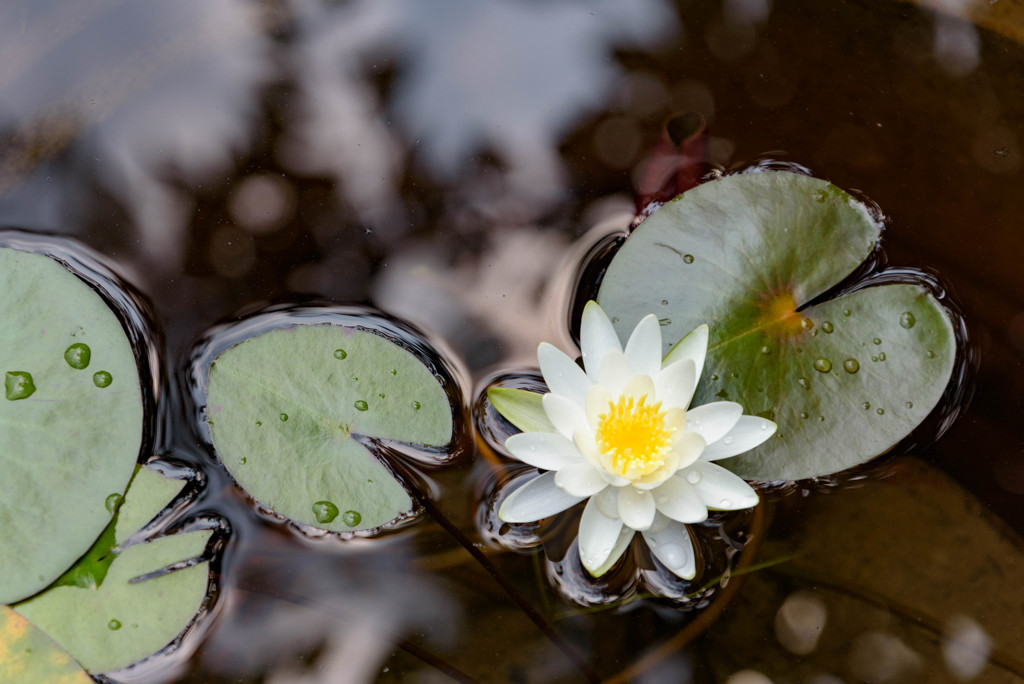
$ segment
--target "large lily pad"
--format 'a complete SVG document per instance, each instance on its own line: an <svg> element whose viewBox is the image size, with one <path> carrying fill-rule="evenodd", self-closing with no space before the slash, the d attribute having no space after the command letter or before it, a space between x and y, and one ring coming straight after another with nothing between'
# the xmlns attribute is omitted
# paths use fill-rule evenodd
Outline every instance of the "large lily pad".
<svg viewBox="0 0 1024 684"><path fill-rule="evenodd" d="M0 362L6 390L0 401L0 543L0 602L9 603L30 595L47 586L87 551L112 517L105 503L110 495L123 493L138 457L143 431L143 402L135 355L117 316L91 287L48 256L0 247Z"/></svg>
<svg viewBox="0 0 1024 684"><path fill-rule="evenodd" d="M414 354L370 330L336 325L292 325L249 338L219 355L210 369L207 396L207 412L213 444L222 462L247 492L276 513L317 528L337 532L374 529L410 513L413 500L393 474L366 446L366 437L429 446L443 446L452 440L453 420L451 403L437 378Z"/></svg>
<svg viewBox="0 0 1024 684"><path fill-rule="evenodd" d="M201 530L148 539L134 539L133 533L159 513L184 485L184 481L169 478L149 468L140 468L111 527L113 534L103 534L95 547L68 573L75 581L64 582L15 606L16 610L67 650L91 673L103 673L122 669L159 651L173 641L191 622L201 608L208 592L209 574L208 563L203 558L212 530ZM170 572L158 572L177 564L186 566Z"/></svg>
<svg viewBox="0 0 1024 684"><path fill-rule="evenodd" d="M93 680L84 671L66 652L27 620L6 606L0 606L0 683L12 684L20 682L45 682L49 684L92 684Z"/></svg>
<svg viewBox="0 0 1024 684"><path fill-rule="evenodd" d="M950 316L919 281L871 286L814 305L809 304L849 275L870 255L880 236L880 228L862 203L825 181L786 172L734 175L699 186L660 208L637 228L614 258L601 285L599 300L624 337L646 313L656 313L662 321L665 350L698 324L709 323L711 330L707 360L694 404L724 399L741 403L747 412L768 417L779 425L778 435L753 451L723 463L745 478L759 480L792 480L826 475L857 465L883 453L917 426L933 410L950 380L957 348Z"/></svg>

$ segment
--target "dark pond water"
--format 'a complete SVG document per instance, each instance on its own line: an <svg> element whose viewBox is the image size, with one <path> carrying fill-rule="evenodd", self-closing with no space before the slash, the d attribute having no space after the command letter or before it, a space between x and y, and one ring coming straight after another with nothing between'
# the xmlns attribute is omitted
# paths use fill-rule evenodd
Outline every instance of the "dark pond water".
<svg viewBox="0 0 1024 684"><path fill-rule="evenodd" d="M899 682L1022 681L1024 478L1024 269L1024 48L997 33L900 2L598 0L594 1L238 0L17 0L0 4L0 226L72 237L104 255L152 304L165 362L153 451L204 472L194 512L221 516L232 529L219 562L217 599L176 651L112 678L117 681L246 682L576 682L587 677L456 540L463 534L602 679L647 682ZM553 566L534 553L514 554L477 532L477 495L491 476L487 448L453 469L420 473L438 510L380 540L311 539L255 510L217 462L195 427L187 370L193 345L216 324L273 305L315 301L374 307L416 325L451 359L468 407L497 373L534 366L538 341L572 349L565 311L576 267L590 245L630 223L635 185L667 117L682 110L700 112L710 124L710 162L724 171L771 159L800 166L876 203L888 219L883 251L890 264L937 272L966 318L973 373L966 410L937 443L923 436L854 487L821 494L800 488L733 526L762 533L740 565L771 565L712 587L710 608L688 612L656 600L583 611L547 586L564 548L552 543Z"/></svg>

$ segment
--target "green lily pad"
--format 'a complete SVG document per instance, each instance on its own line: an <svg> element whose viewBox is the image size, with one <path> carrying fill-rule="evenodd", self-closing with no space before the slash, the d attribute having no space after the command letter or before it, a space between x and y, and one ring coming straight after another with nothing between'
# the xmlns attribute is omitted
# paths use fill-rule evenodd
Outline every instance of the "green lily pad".
<svg viewBox="0 0 1024 684"><path fill-rule="evenodd" d="M84 671L66 652L27 620L8 607L0 605L0 682L12 684L18 682L45 682L49 684L92 684L93 680Z"/></svg>
<svg viewBox="0 0 1024 684"><path fill-rule="evenodd" d="M0 400L0 431L3 435L0 462L0 602L11 603L44 589L87 551L112 517L105 503L110 494L123 494L139 454L143 430L143 401L135 355L117 316L91 287L49 256L0 247L0 364L0 374L5 375L5 395ZM112 381L103 386L94 379L97 373L106 373Z"/></svg>
<svg viewBox="0 0 1024 684"><path fill-rule="evenodd" d="M334 325L295 325L254 336L223 352L210 367L206 409L214 448L227 469L251 496L280 515L320 529L338 532L374 529L411 513L413 500L388 467L366 447L366 437L429 446L442 446L451 442L453 434L452 406L437 378L416 356L380 335L364 329Z"/></svg>
<svg viewBox="0 0 1024 684"><path fill-rule="evenodd" d="M182 488L184 481L168 478L150 468L139 468L110 529L116 530L113 535L103 534L94 548L68 574L80 578L73 582L59 581L57 585L15 606L16 610L67 650L88 671L95 674L119 670L158 652L178 637L192 621L201 608L208 592L209 574L207 561L188 562L203 557L212 531L203 530L141 540L126 546L113 547L114 538L118 544L129 541L137 527L147 524ZM177 563L188 566L165 573L158 572ZM85 576L97 579L92 583L81 581Z"/></svg>
<svg viewBox="0 0 1024 684"><path fill-rule="evenodd" d="M855 466L885 452L918 425L936 405L950 380L957 349L951 318L927 288L916 282L884 284L852 291L831 300L807 305L851 274L870 255L880 237L880 229L863 204L827 182L785 171L731 176L698 186L657 210L636 229L612 261L601 286L599 300L623 339L643 316L653 312L662 320L664 350L700 323L711 325L707 361L693 405L722 400L738 401L750 413L770 418L780 426L777 435L755 450L721 462L747 479L773 481L823 476Z"/></svg>

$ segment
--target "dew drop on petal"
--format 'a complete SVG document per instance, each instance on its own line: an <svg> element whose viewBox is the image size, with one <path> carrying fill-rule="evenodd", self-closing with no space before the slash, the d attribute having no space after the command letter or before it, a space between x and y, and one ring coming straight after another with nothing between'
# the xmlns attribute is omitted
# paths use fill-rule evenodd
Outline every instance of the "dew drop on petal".
<svg viewBox="0 0 1024 684"><path fill-rule="evenodd" d="M825 373L831 371L832 367L831 361L824 357L820 357L815 360L813 365L815 369L820 372Z"/></svg>
<svg viewBox="0 0 1024 684"><path fill-rule="evenodd" d="M899 321L900 326L906 329L910 329L914 326L916 322L916 317L910 312L908 311L901 314Z"/></svg>
<svg viewBox="0 0 1024 684"><path fill-rule="evenodd" d="M719 503L720 507L724 509L729 509L732 505L732 501L728 498L722 498Z"/></svg>
<svg viewBox="0 0 1024 684"><path fill-rule="evenodd" d="M688 264L692 264L694 261L694 256L691 254L684 254L683 259L684 263Z"/></svg>
<svg viewBox="0 0 1024 684"><path fill-rule="evenodd" d="M881 339L876 337L876 338L873 339L873 343L876 345L880 345L882 342L882 340Z"/></svg>
<svg viewBox="0 0 1024 684"><path fill-rule="evenodd" d="M830 335L834 330L833 324L829 321L825 321L821 327L822 331Z"/></svg>
<svg viewBox="0 0 1024 684"><path fill-rule="evenodd" d="M284 413L280 413L280 421L285 422L289 419L288 414Z"/></svg>
<svg viewBox="0 0 1024 684"><path fill-rule="evenodd" d="M876 408L876 413L879 415L884 415L885 412L883 408L878 408L877 410Z"/></svg>
<svg viewBox="0 0 1024 684"><path fill-rule="evenodd" d="M910 409L913 408L913 403L908 401L907 403L906 401L906 408Z"/></svg>
<svg viewBox="0 0 1024 684"><path fill-rule="evenodd" d="M364 400L358 400L354 402L354 406L357 410L362 411L367 411L369 407L367 402Z"/></svg>
<svg viewBox="0 0 1024 684"><path fill-rule="evenodd" d="M107 388L112 382L112 376L109 372L100 370L93 375L93 379L94 385L98 388Z"/></svg>
<svg viewBox="0 0 1024 684"><path fill-rule="evenodd" d="M360 523L362 518L360 513L354 510L348 510L343 515L342 520L347 527L354 527Z"/></svg>
<svg viewBox="0 0 1024 684"><path fill-rule="evenodd" d="M412 401L411 405L414 411L415 410L419 410L421 407L421 405L419 401Z"/></svg>
<svg viewBox="0 0 1024 684"><path fill-rule="evenodd" d="M803 389L808 390L810 389L810 383L809 379L805 377L798 378L798 383Z"/></svg>
<svg viewBox="0 0 1024 684"><path fill-rule="evenodd" d="M118 630L122 627L122 623L116 619L112 619L108 622L107 626L109 630L114 631Z"/></svg>
<svg viewBox="0 0 1024 684"><path fill-rule="evenodd" d="M867 410L871 408L870 402L864 402L862 405L863 409Z"/></svg>
<svg viewBox="0 0 1024 684"><path fill-rule="evenodd" d="M850 358L845 360L843 364L844 369L847 373L854 374L859 371L859 364L856 359Z"/></svg>
<svg viewBox="0 0 1024 684"><path fill-rule="evenodd" d="M684 553L682 547L677 544L670 543L662 546L659 550L659 556L670 568L676 568L682 565L685 559Z"/></svg>
<svg viewBox="0 0 1024 684"><path fill-rule="evenodd" d="M686 473L686 479L688 483L695 485L701 482L702 477L700 472L693 470L691 470Z"/></svg>

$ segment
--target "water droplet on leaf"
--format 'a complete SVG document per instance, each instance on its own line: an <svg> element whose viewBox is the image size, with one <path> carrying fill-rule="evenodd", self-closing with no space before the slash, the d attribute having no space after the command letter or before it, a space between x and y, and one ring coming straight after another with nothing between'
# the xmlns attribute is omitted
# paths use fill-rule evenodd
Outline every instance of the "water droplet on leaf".
<svg viewBox="0 0 1024 684"><path fill-rule="evenodd" d="M863 409L867 410L871 408L870 402L864 402L862 405Z"/></svg>
<svg viewBox="0 0 1024 684"><path fill-rule="evenodd" d="M908 311L901 314L899 321L900 326L906 329L910 329L914 326L916 322L916 318L912 313Z"/></svg>
<svg viewBox="0 0 1024 684"><path fill-rule="evenodd" d="M830 321L826 321L822 324L821 328L825 333L830 334L834 331L834 326Z"/></svg>
<svg viewBox="0 0 1024 684"><path fill-rule="evenodd" d="M93 374L93 379L94 385L98 388L105 388L111 385L112 381L112 376L109 372L100 370Z"/></svg>
<svg viewBox="0 0 1024 684"><path fill-rule="evenodd" d="M808 378L804 377L800 377L798 380L799 385L806 390L810 390L810 382Z"/></svg>
<svg viewBox="0 0 1024 684"><path fill-rule="evenodd" d="M108 629L112 631L119 630L122 626L121 622L116 619L111 619L108 623Z"/></svg>
<svg viewBox="0 0 1024 684"><path fill-rule="evenodd" d="M913 403L908 401L907 403L906 401L906 408L910 409L913 408Z"/></svg>
<svg viewBox="0 0 1024 684"><path fill-rule="evenodd" d="M694 261L694 256L691 254L684 254L683 259L684 263L688 264L692 264Z"/></svg>
<svg viewBox="0 0 1024 684"><path fill-rule="evenodd" d="M876 337L876 338L873 339L873 343L876 345L880 345L882 342L882 340L881 339Z"/></svg>
<svg viewBox="0 0 1024 684"><path fill-rule="evenodd" d="M883 408L878 408L877 410L876 408L876 413L879 415L884 415L885 412Z"/></svg>
<svg viewBox="0 0 1024 684"><path fill-rule="evenodd" d="M112 493L106 497L104 504L107 511L112 514L114 513L123 501L123 496L118 493Z"/></svg>
<svg viewBox="0 0 1024 684"><path fill-rule="evenodd" d="M347 527L354 527L360 523L362 518L359 512L353 510L349 510L344 513L342 520Z"/></svg>
<svg viewBox="0 0 1024 684"><path fill-rule="evenodd" d="M421 406L420 402L413 400L411 404L413 410L420 410Z"/></svg>
<svg viewBox="0 0 1024 684"><path fill-rule="evenodd" d="M820 372L825 373L831 371L832 367L831 361L824 357L820 357L815 360L813 365L815 369Z"/></svg>
<svg viewBox="0 0 1024 684"><path fill-rule="evenodd" d="M800 414L800 418L802 419L806 419L810 416L809 415L806 411L802 411Z"/></svg>
<svg viewBox="0 0 1024 684"><path fill-rule="evenodd" d="M367 402L364 400L357 400L354 404L355 408L360 411L367 411L369 407Z"/></svg>
<svg viewBox="0 0 1024 684"><path fill-rule="evenodd" d="M859 372L859 364L856 359L850 358L843 362L844 370L848 373L853 374Z"/></svg>
<svg viewBox="0 0 1024 684"><path fill-rule="evenodd" d="M347 352L343 349L339 348L334 351L334 357L340 360L344 360L347 356Z"/></svg>
<svg viewBox="0 0 1024 684"><path fill-rule="evenodd" d="M5 382L5 393L7 399L13 401L27 398L35 392L35 386L31 374L26 371L12 371L6 373Z"/></svg>
<svg viewBox="0 0 1024 684"><path fill-rule="evenodd" d="M760 350L763 355L767 355L771 354L771 350L772 351L770 347L766 345L767 346L762 346L761 350Z"/></svg>
<svg viewBox="0 0 1024 684"><path fill-rule="evenodd" d="M87 344L81 343L77 343L69 346L64 353L64 357L69 366L76 369L84 369L89 365L91 358L91 351Z"/></svg>
<svg viewBox="0 0 1024 684"><path fill-rule="evenodd" d="M316 521L321 524L327 524L336 519L340 512L338 508L333 502L323 500L315 502L312 506L312 510L314 514Z"/></svg>
<svg viewBox="0 0 1024 684"><path fill-rule="evenodd" d="M279 417L282 422L285 422L289 419L288 414L284 413L281 413Z"/></svg>

